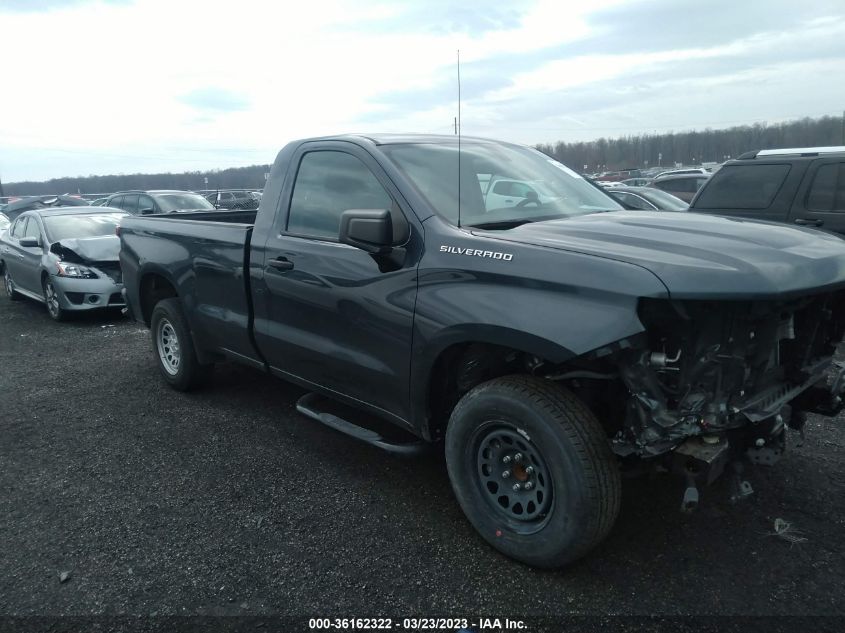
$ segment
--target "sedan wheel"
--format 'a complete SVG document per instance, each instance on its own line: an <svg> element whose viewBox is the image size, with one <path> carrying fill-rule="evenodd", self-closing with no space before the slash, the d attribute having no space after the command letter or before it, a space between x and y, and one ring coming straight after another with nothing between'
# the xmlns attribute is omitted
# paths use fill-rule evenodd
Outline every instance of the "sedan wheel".
<svg viewBox="0 0 845 633"><path fill-rule="evenodd" d="M15 289L14 283L8 270L8 268L4 268L4 286L7 297L12 300L16 300L19 296Z"/></svg>
<svg viewBox="0 0 845 633"><path fill-rule="evenodd" d="M46 277L43 283L43 292L46 305L49 313L52 318L57 321L60 321L64 320L66 313L61 307L58 295L50 279Z"/></svg>

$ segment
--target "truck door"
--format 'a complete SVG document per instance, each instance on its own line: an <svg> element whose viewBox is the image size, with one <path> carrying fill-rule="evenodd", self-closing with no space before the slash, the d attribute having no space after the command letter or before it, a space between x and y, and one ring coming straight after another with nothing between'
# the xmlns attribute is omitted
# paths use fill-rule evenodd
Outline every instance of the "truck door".
<svg viewBox="0 0 845 633"><path fill-rule="evenodd" d="M301 147L292 159L288 177L281 194L273 230L263 245L253 243L252 262L263 261L263 277L254 283L254 327L256 344L275 373L294 377L366 403L407 421L412 327L417 284L417 263L422 231L409 208L401 209L398 192L376 162L365 150L347 143L322 142ZM395 250L396 258L390 261L338 241L340 216L347 209L391 209L395 227L404 225L410 236L403 247Z"/></svg>
<svg viewBox="0 0 845 633"><path fill-rule="evenodd" d="M813 161L793 203L790 217L796 224L819 228L845 234L845 161L841 158L830 158Z"/></svg>

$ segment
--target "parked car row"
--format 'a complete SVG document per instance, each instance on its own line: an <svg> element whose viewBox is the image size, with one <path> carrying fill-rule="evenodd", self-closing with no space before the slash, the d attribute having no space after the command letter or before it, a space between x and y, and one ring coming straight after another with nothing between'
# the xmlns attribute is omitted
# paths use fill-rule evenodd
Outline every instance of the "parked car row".
<svg viewBox="0 0 845 633"><path fill-rule="evenodd" d="M204 193L205 198L216 208L221 209L257 209L261 198L260 192L245 190L221 190Z"/></svg>
<svg viewBox="0 0 845 633"><path fill-rule="evenodd" d="M138 214L142 215L168 213L176 213L188 211L203 211L212 210L216 208L205 198L196 193L174 190L153 190L149 191L132 191L113 194L106 199L102 206L120 209L130 214Z"/></svg>

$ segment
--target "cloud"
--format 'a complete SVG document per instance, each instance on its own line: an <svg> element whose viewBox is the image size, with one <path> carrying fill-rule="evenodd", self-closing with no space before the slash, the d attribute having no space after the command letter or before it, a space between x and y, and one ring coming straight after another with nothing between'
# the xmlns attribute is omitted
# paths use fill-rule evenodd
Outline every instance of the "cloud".
<svg viewBox="0 0 845 633"><path fill-rule="evenodd" d="M763 32L792 32L798 25L823 16L841 16L843 8L841 0L820 0L802 3L791 0L767 0L763 3L732 0L709 0L705 2L679 2L675 0L645 0L639 2L625 3L598 10L589 16L588 23L597 30L599 36L588 42L584 53L607 52L609 48L618 53L642 52L719 46Z"/></svg>
<svg viewBox="0 0 845 633"><path fill-rule="evenodd" d="M475 37L491 32L513 29L518 27L530 7L530 2L523 0L509 3L507 7L496 7L487 0L478 0L457 4L449 0L432 0L424 3L407 1L393 3L391 14L369 21L364 30L372 32L389 32L393 31L412 32L429 32L437 34L449 34L460 33Z"/></svg>
<svg viewBox="0 0 845 633"><path fill-rule="evenodd" d="M479 0L314 0L307 2L173 0L0 0L3 26L4 82L26 98L4 99L0 105L0 172L6 181L114 171L202 169L270 161L281 146L291 139L341 132L451 132L456 109L456 49L461 50L463 132L527 143L579 140L677 127L683 129L842 112L840 78L845 70L845 6L840 0L744 2L725 0L680 3L675 0L593 0L586 2L527 0L497 4ZM43 89L44 85L60 88L61 98ZM90 35L67 39L69 32Z"/></svg>
<svg viewBox="0 0 845 633"><path fill-rule="evenodd" d="M249 109L250 104L249 100L242 95L233 91L214 87L208 87L204 88L198 88L191 91L180 96L179 101L200 111L229 112L235 112Z"/></svg>

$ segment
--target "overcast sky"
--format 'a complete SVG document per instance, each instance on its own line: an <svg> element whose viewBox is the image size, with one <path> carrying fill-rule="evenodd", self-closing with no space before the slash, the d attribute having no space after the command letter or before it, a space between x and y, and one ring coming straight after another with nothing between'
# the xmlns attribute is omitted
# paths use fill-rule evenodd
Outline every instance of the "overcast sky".
<svg viewBox="0 0 845 633"><path fill-rule="evenodd" d="M253 0L0 0L0 177L4 182L92 174L201 170L270 162L285 142L306 136L358 131L451 133L456 109L456 49L461 51L463 133L527 143L586 140L607 136L787 120L803 116L840 115L845 107L845 2L780 0L605 0L500 2L324 0L265 2Z"/></svg>

